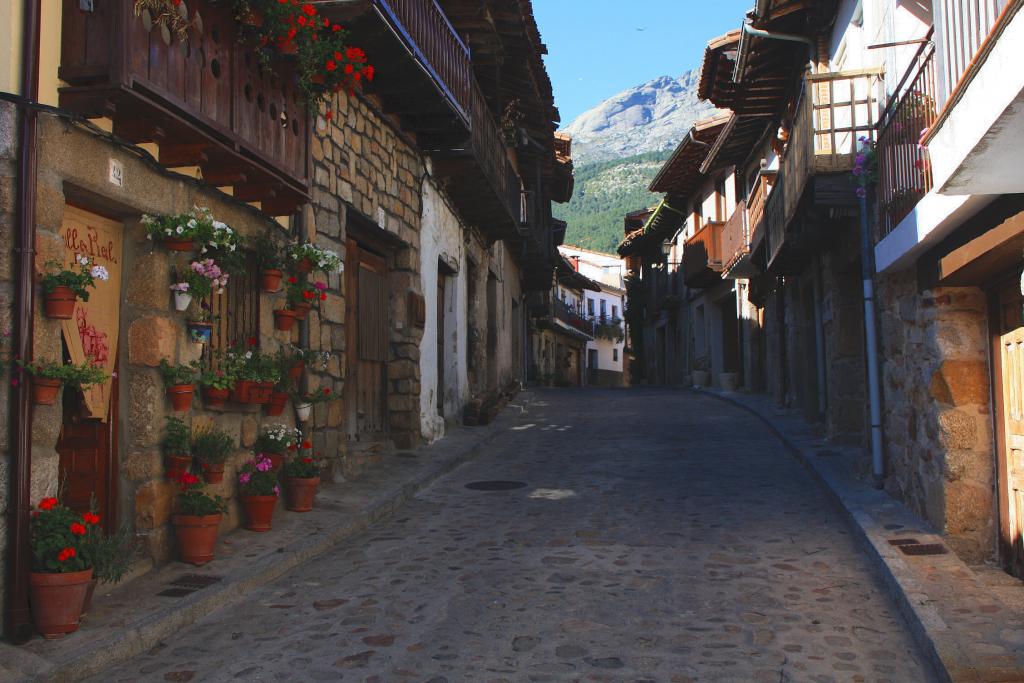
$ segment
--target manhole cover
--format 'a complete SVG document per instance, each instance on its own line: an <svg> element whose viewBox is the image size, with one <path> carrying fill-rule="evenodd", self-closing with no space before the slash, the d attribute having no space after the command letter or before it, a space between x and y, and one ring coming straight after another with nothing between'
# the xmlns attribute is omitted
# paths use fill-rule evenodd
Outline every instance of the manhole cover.
<svg viewBox="0 0 1024 683"><path fill-rule="evenodd" d="M524 488L528 485L524 482L512 481L503 481L498 480L494 481L484 481L472 482L465 485L467 489L482 491L505 491Z"/></svg>

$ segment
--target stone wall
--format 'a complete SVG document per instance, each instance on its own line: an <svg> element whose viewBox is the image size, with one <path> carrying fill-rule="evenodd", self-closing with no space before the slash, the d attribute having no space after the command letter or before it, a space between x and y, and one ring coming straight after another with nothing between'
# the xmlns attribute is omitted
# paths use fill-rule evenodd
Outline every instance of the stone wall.
<svg viewBox="0 0 1024 683"><path fill-rule="evenodd" d="M417 152L398 132L398 127L362 95L350 96L340 93L332 104L333 119L318 114L312 142L314 181L311 230L316 242L344 254L353 212L395 237L404 246L394 249L388 258L389 318L391 322L391 349L388 367L388 408L392 440L401 448L413 448L421 441L420 416L420 342L424 331L409 323L407 304L410 291L422 295L420 241L422 202L421 180L426 167ZM343 302L328 316L311 324L311 345L314 341L313 330L319 322L320 347L338 353L339 367L330 374L330 382L343 383L346 357ZM344 449L344 408L339 406L336 413L317 417L317 426L325 427L323 439ZM344 282L341 277L337 286L340 292Z"/></svg>
<svg viewBox="0 0 1024 683"><path fill-rule="evenodd" d="M17 129L18 115L16 107L11 103L0 101L0 242L6 245L14 245L16 228L15 200L18 189L17 177L18 139ZM5 406L0 412L0 576L7 576L6 556L8 526L8 506L10 499L11 452L10 447L10 385L7 372L2 372L0 383L0 406ZM13 284L15 251L9 248L0 250L0 360L8 360L14 342L12 335L14 291ZM0 590L0 615L4 610L5 592Z"/></svg>
<svg viewBox="0 0 1024 683"><path fill-rule="evenodd" d="M981 561L994 551L995 521L993 434L990 402L986 298L978 288L941 288L918 293L914 270L879 277L886 452L888 460L886 489L948 534L948 542L965 560Z"/></svg>
<svg viewBox="0 0 1024 683"><path fill-rule="evenodd" d="M58 235L68 194L85 207L118 218L124 222L123 286L120 341L119 504L122 521L132 521L148 553L158 563L171 557L172 541L168 524L175 494L165 477L159 446L165 416L172 414L156 367L164 356L177 363L197 358L202 347L186 339L184 315L173 310L169 288L172 260L186 265L187 255L173 255L150 242L137 222L142 213L182 214L195 205L209 207L215 216L248 238L281 226L249 207L201 185L174 177L150 166L136 155L70 123L51 116L40 117L40 160L37 213L37 267L63 253L63 243ZM238 449L227 465L224 482L210 487L231 501L221 529L235 527L239 521L234 472L248 458L255 435L263 423L290 423L291 415L265 419L260 412L208 411L197 396L192 412L181 415L188 422L211 421L235 437ZM33 500L57 493L59 459L55 449L62 421L62 407L36 406L33 419ZM286 341L298 341L298 332L275 332L271 310L282 305L283 294L260 295L259 350L272 354ZM60 321L48 319L38 309L35 320L35 358L59 360L61 353ZM125 169L122 188L107 182L108 159L117 159ZM336 294L325 301L325 311L337 309Z"/></svg>

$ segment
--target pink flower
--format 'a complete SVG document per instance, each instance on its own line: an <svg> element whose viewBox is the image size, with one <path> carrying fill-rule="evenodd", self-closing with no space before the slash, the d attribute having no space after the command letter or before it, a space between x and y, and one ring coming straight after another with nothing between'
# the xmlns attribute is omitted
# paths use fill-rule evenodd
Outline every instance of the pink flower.
<svg viewBox="0 0 1024 683"><path fill-rule="evenodd" d="M273 490L275 495L280 495L280 487L277 485L275 485Z"/></svg>
<svg viewBox="0 0 1024 683"><path fill-rule="evenodd" d="M249 483L251 478L251 474L247 472L244 472L239 475L239 482L244 485Z"/></svg>
<svg viewBox="0 0 1024 683"><path fill-rule="evenodd" d="M261 472L266 472L272 470L272 464L269 459L264 459L256 464L256 469Z"/></svg>
<svg viewBox="0 0 1024 683"><path fill-rule="evenodd" d="M327 289L327 284L321 281L319 281L314 284L314 288L320 291L326 291Z"/></svg>

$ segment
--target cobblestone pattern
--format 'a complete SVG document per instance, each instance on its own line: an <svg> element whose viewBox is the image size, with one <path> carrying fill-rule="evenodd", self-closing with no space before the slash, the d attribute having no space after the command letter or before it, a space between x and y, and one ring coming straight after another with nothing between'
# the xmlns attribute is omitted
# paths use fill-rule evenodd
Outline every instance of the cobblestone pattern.
<svg viewBox="0 0 1024 683"><path fill-rule="evenodd" d="M372 682L519 681L912 682L929 681L902 623L825 494L755 418L710 398L665 391L549 390L522 423L494 442L490 453L443 479L403 511L403 515L271 585L244 604L216 614L143 656L97 677L95 681L339 680ZM484 479L522 480L527 487L502 493L469 492L463 484Z"/></svg>

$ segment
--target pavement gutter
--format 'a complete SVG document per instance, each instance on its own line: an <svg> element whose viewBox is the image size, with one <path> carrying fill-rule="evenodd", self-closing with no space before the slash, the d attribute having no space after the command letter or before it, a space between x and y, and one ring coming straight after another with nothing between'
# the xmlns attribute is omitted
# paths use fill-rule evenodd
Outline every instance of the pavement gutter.
<svg viewBox="0 0 1024 683"><path fill-rule="evenodd" d="M888 542L891 533L875 520L869 510L901 505L886 493L859 482L851 482L839 476L808 448L800 445L776 423L775 416L757 406L746 403L738 395L701 388L693 392L720 400L748 412L761 420L767 427L822 485L844 513L853 532L864 548L889 594L910 628L913 638L926 657L936 679L942 683L957 683L980 680L970 673L969 657L935 607L931 606L932 599L915 579L912 571Z"/></svg>
<svg viewBox="0 0 1024 683"><path fill-rule="evenodd" d="M247 563L246 571L226 576L222 582L196 592L154 613L136 619L126 618L122 627L107 635L94 638L83 638L86 632L78 632L74 646L47 658L45 651L29 651L0 642L0 678L15 683L32 681L54 683L71 683L85 679L151 649L180 630L222 608L244 600L251 593L339 544L360 534L376 523L394 514L424 488L478 455L482 449L504 432L527 410L533 399L529 392L523 392L487 427L460 428L460 439L443 439L421 450L423 456L432 458L429 465L398 481L388 481L386 487L355 512L345 512L330 531L303 535L297 540L269 551Z"/></svg>

